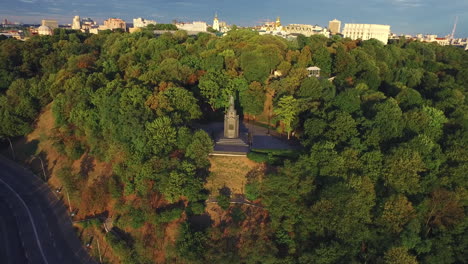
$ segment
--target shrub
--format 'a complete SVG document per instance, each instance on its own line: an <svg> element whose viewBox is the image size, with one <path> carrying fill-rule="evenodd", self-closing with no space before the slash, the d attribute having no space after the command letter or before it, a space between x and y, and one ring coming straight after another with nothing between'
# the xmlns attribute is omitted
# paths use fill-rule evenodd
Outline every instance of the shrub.
<svg viewBox="0 0 468 264"><path fill-rule="evenodd" d="M177 219L180 218L181 215L183 211L183 209L179 208L173 208L175 209L170 209L162 212L160 213L159 214L157 218L157 222L162 223L168 223Z"/></svg>
<svg viewBox="0 0 468 264"><path fill-rule="evenodd" d="M259 197L260 193L260 187L258 182L254 182L252 183L246 184L245 189L245 194L247 199L250 200L255 200Z"/></svg>
<svg viewBox="0 0 468 264"><path fill-rule="evenodd" d="M230 204L230 197L228 195L224 195L222 194L218 196L217 197L217 201L219 206L224 210L228 209Z"/></svg>
<svg viewBox="0 0 468 264"><path fill-rule="evenodd" d="M188 208L192 214L197 215L203 214L205 210L205 206L203 202L193 202L189 204L189 208Z"/></svg>

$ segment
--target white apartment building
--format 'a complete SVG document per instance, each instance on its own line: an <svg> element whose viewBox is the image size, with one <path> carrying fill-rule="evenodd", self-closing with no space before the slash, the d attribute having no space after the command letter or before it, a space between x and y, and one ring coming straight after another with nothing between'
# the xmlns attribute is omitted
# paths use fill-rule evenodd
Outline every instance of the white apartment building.
<svg viewBox="0 0 468 264"><path fill-rule="evenodd" d="M344 27L342 34L346 37L350 38L354 40L358 39L367 40L374 38L387 45L390 33L390 25L366 24L350 24L346 23Z"/></svg>
<svg viewBox="0 0 468 264"><path fill-rule="evenodd" d="M194 32L207 32L207 26L206 22L196 21L195 22L189 23L177 23L176 26L178 29L183 30Z"/></svg>
<svg viewBox="0 0 468 264"><path fill-rule="evenodd" d="M141 18L134 18L133 21L133 27L136 28L140 28L145 27L151 24L156 25L157 23L156 21L152 20L148 20Z"/></svg>

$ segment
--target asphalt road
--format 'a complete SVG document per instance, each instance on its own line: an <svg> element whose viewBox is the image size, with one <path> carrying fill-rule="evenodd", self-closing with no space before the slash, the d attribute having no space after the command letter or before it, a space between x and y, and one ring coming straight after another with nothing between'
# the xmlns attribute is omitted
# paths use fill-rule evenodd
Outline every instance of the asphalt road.
<svg viewBox="0 0 468 264"><path fill-rule="evenodd" d="M0 200L0 258L4 264L19 264L28 263L21 242L19 235L19 230L13 212L9 206L4 200Z"/></svg>
<svg viewBox="0 0 468 264"><path fill-rule="evenodd" d="M0 216L0 243L9 242L0 252L1 263L61 264L96 263L90 256L79 240L73 227L67 210L65 206L43 181L26 169L0 156Z"/></svg>

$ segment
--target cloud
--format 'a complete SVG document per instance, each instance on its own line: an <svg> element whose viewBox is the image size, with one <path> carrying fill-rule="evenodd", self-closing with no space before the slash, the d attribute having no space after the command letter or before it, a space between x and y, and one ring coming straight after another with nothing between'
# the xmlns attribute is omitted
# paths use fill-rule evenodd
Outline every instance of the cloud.
<svg viewBox="0 0 468 264"><path fill-rule="evenodd" d="M391 0L392 4L398 6L396 7L405 8L413 8L422 7L423 5L423 3L419 0Z"/></svg>
<svg viewBox="0 0 468 264"><path fill-rule="evenodd" d="M58 13L63 11L64 10L60 8L56 8L50 7L46 9L49 10L49 11L54 13Z"/></svg>
<svg viewBox="0 0 468 264"><path fill-rule="evenodd" d="M25 3L32 4L38 1L36 0L20 0L18 1Z"/></svg>

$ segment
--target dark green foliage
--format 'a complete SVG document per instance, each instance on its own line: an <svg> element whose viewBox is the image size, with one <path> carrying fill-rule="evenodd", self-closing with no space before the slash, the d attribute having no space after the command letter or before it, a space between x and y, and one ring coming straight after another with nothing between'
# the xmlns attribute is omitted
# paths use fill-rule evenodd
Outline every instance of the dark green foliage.
<svg viewBox="0 0 468 264"><path fill-rule="evenodd" d="M168 223L175 220L180 218L181 214L183 211L183 209L179 208L175 208L171 209L165 210L157 214L157 223Z"/></svg>
<svg viewBox="0 0 468 264"><path fill-rule="evenodd" d="M176 26L173 24L160 24L152 25L153 24L146 26L146 29L151 30L178 30Z"/></svg>
<svg viewBox="0 0 468 264"><path fill-rule="evenodd" d="M176 252L179 257L188 261L195 263L201 262L205 251L205 244L208 239L204 233L195 231L186 223L184 223L180 226L176 244Z"/></svg>
<svg viewBox="0 0 468 264"><path fill-rule="evenodd" d="M221 193L216 198L218 204L223 210L227 210L229 208L230 204L230 199L231 199L229 195Z"/></svg>
<svg viewBox="0 0 468 264"><path fill-rule="evenodd" d="M260 188L260 184L257 182L252 182L254 183L246 184L245 189L245 194L247 199L251 200L255 200L258 198L259 198L260 193L259 186Z"/></svg>

